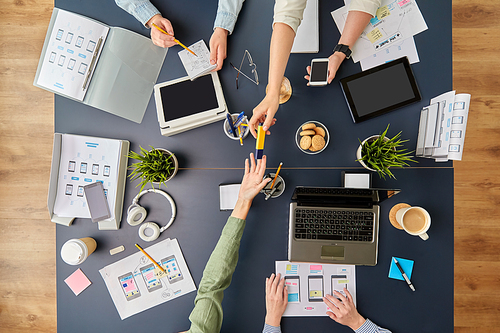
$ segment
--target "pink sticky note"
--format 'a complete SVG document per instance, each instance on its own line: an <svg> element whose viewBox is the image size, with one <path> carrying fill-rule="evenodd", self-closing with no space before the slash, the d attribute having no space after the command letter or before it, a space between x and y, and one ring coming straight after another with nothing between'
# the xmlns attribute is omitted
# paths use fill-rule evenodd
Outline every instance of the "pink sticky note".
<svg viewBox="0 0 500 333"><path fill-rule="evenodd" d="M84 290L89 286L91 285L91 282L87 277L81 270L82 269L78 269L67 278L64 281L75 294L77 296Z"/></svg>
<svg viewBox="0 0 500 333"><path fill-rule="evenodd" d="M322 265L310 265L310 270L315 271L321 271L322 269Z"/></svg>

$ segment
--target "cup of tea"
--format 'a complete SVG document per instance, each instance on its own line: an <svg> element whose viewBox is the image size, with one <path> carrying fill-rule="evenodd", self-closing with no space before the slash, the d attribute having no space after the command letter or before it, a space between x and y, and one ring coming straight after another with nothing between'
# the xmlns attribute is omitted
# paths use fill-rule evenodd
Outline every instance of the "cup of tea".
<svg viewBox="0 0 500 333"><path fill-rule="evenodd" d="M431 223L431 218L428 212L422 207L412 207L402 208L396 212L396 220L406 232L412 235L421 237L423 240L427 240L429 237L427 233L426 233L430 227Z"/></svg>
<svg viewBox="0 0 500 333"><path fill-rule="evenodd" d="M95 251L97 244L93 238L89 237L85 237L78 239L70 239L62 246L61 251L61 256L64 262L71 265L77 265L83 263L87 258L91 254Z"/></svg>

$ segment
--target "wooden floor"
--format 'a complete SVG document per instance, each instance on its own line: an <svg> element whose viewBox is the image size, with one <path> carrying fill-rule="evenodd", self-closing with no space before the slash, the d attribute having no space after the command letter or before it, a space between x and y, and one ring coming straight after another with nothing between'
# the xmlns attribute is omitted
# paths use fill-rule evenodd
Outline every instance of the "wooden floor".
<svg viewBox="0 0 500 333"><path fill-rule="evenodd" d="M53 0L3 0L0 9L0 254L0 332L56 332L55 227L49 220L46 206L54 124L53 117L53 95L32 85L53 4ZM500 332L500 168L497 163L500 159L500 1L453 0L453 42L454 90L472 93L472 99L463 161L455 163L455 332Z"/></svg>

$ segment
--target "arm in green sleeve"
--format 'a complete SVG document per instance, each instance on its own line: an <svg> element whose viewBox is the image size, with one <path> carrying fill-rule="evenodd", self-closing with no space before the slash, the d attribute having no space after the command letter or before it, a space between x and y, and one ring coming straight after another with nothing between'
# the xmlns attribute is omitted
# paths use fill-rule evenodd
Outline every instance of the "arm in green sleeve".
<svg viewBox="0 0 500 333"><path fill-rule="evenodd" d="M193 333L204 332L220 332L222 324L223 316L222 304L224 290L229 287L238 259L238 253L241 239L245 225L245 220L230 216L227 221L220 238L206 265L198 290L195 300L195 306L189 317L191 324L189 332Z"/></svg>

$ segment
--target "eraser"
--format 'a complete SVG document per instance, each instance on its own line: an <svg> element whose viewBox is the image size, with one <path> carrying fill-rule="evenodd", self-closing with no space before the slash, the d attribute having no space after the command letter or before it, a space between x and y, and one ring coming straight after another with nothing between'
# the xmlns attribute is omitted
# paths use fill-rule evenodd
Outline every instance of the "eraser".
<svg viewBox="0 0 500 333"><path fill-rule="evenodd" d="M113 255L121 252L125 250L124 246L122 245L123 246L119 246L110 250L110 255Z"/></svg>

